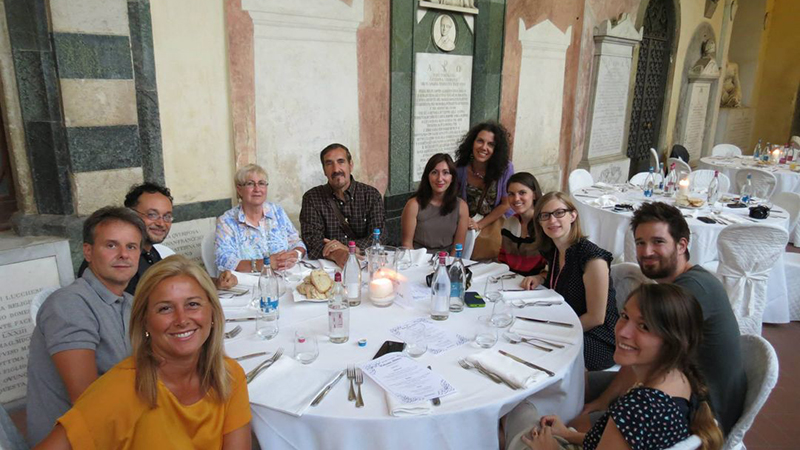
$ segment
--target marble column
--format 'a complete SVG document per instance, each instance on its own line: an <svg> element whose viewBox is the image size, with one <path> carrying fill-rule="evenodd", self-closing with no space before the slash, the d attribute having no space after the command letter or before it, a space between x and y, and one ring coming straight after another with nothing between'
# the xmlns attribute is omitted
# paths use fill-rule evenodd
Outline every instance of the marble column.
<svg viewBox="0 0 800 450"><path fill-rule="evenodd" d="M637 30L628 15L624 14L621 18L614 20L607 20L595 27L593 69L591 85L592 89L584 150L582 159L578 166L589 171L595 180L610 183L626 182L629 170L630 161L626 154L626 131L628 127L628 101L631 90L631 70L633 47L642 40L642 30Z"/></svg>

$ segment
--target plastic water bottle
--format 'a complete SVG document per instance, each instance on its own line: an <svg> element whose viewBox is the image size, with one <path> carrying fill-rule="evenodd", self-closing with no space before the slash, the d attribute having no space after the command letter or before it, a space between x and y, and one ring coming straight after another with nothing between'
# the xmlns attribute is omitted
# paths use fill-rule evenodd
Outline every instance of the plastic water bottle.
<svg viewBox="0 0 800 450"><path fill-rule="evenodd" d="M671 163L670 170L666 177L665 182L665 189L664 194L667 196L672 196L676 190L677 182L677 173L675 170L675 163Z"/></svg>
<svg viewBox="0 0 800 450"><path fill-rule="evenodd" d="M753 186L751 180L752 175L748 174L746 183L742 186L740 194L740 201L745 204L749 204L752 198L753 194Z"/></svg>
<svg viewBox="0 0 800 450"><path fill-rule="evenodd" d="M766 145L762 150L761 158L763 162L769 162L770 156L771 158L771 143L769 142L768 141Z"/></svg>
<svg viewBox="0 0 800 450"><path fill-rule="evenodd" d="M655 187L654 168L650 166L649 173L644 184L644 196L649 198L653 196L654 191Z"/></svg>
<svg viewBox="0 0 800 450"><path fill-rule="evenodd" d="M354 241L350 241L348 245L349 249L349 255L344 267L343 277L347 295L346 296L350 307L354 307L361 304L361 269L360 264L356 256L356 245Z"/></svg>
<svg viewBox="0 0 800 450"><path fill-rule="evenodd" d="M663 162L659 162L659 168L660 180L658 184L657 191L657 193L664 193L666 176L665 171L665 166Z"/></svg>
<svg viewBox="0 0 800 450"><path fill-rule="evenodd" d="M383 248L380 242L380 235L381 233L380 229L377 228L373 230L373 237L372 241L371 248L375 249L380 250Z"/></svg>
<svg viewBox="0 0 800 450"><path fill-rule="evenodd" d="M465 283L466 279L466 270L463 263L462 256L463 247L462 244L456 244L455 249L456 253L455 260L448 270L448 274L450 281L450 291L449 310L452 312L461 312L464 308Z"/></svg>
<svg viewBox="0 0 800 450"><path fill-rule="evenodd" d="M278 332L279 306L279 281L271 269L269 256L264 258L264 264L258 280L259 296L258 307L261 312L258 316L256 327L258 336L263 339L273 339Z"/></svg>
<svg viewBox="0 0 800 450"><path fill-rule="evenodd" d="M757 161L759 160L762 152L762 141L760 138L754 149L753 155L753 159Z"/></svg>
<svg viewBox="0 0 800 450"><path fill-rule="evenodd" d="M450 305L450 297L451 285L446 266L446 260L447 254L444 252L439 252L439 263L431 283L431 318L435 320L445 320L449 317Z"/></svg>
<svg viewBox="0 0 800 450"><path fill-rule="evenodd" d="M342 273L336 272L334 280L334 285L333 294L328 303L328 315L329 333L330 341L337 344L344 343L349 340L349 321L350 317L349 304L346 294L346 290L342 287Z"/></svg>
<svg viewBox="0 0 800 450"><path fill-rule="evenodd" d="M707 192L707 203L709 207L713 207L719 198L719 171L715 170L714 177L709 184Z"/></svg>
<svg viewBox="0 0 800 450"><path fill-rule="evenodd" d="M379 269L379 265L377 259L383 249L383 247L380 242L380 235L381 231L377 228L373 230L373 236L372 243L368 250L368 267L370 278L371 280L375 272Z"/></svg>

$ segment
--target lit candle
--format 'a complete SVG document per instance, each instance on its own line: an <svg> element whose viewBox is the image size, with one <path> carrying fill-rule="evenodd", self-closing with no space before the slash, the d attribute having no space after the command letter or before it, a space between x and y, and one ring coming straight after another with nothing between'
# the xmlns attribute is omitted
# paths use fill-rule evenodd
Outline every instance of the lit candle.
<svg viewBox="0 0 800 450"><path fill-rule="evenodd" d="M780 159L780 150L776 148L772 153L772 159L774 164L778 164Z"/></svg>
<svg viewBox="0 0 800 450"><path fill-rule="evenodd" d="M370 299L377 306L388 306L392 304L394 299L394 289L392 280L387 278L375 278L370 283L369 287Z"/></svg>
<svg viewBox="0 0 800 450"><path fill-rule="evenodd" d="M679 196L682 197L688 197L689 189L689 182L688 178L685 178L679 181Z"/></svg>

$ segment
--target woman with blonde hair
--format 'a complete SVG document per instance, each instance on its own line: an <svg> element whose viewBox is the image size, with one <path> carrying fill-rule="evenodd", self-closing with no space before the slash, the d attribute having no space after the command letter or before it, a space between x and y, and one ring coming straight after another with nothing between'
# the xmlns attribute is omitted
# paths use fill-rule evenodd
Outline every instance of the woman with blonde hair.
<svg viewBox="0 0 800 450"><path fill-rule="evenodd" d="M202 267L182 256L174 254L149 269L138 285L131 314L129 331L133 355L122 361L90 386L67 413L59 418L55 428L37 448L48 449L84 448L111 449L192 448L251 449L249 396L243 370L235 361L224 356L224 315L213 283Z"/></svg>
<svg viewBox="0 0 800 450"><path fill-rule="evenodd" d="M615 345L614 338L614 326L618 318L615 302L615 293L610 276L611 253L599 247L583 236L579 217L574 205L566 194L559 192L549 192L537 201L534 213L536 240L549 268L546 277L538 277L546 286L561 294L579 317L584 333L584 355L585 367L589 370L602 370L612 366ZM530 289L536 286L526 286Z"/></svg>

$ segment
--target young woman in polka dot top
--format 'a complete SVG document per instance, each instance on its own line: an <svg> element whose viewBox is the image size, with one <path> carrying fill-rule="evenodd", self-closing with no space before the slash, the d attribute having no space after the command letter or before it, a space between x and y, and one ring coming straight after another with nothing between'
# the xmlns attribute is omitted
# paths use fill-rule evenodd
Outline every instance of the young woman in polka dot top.
<svg viewBox="0 0 800 450"><path fill-rule="evenodd" d="M638 378L638 383L614 403L595 425L585 434L566 427L557 416L543 416L538 426L522 436L522 442L534 450L558 449L565 445L583 444L584 450L600 448L627 449L667 449L694 434L701 438L703 449L721 449L723 438L708 403L703 400L707 393L695 364L696 350L702 335L702 311L691 295L678 286L667 284L644 284L632 292L627 300L615 330L617 344L614 359L619 365L631 367Z"/></svg>

